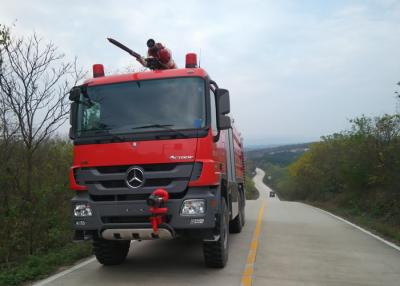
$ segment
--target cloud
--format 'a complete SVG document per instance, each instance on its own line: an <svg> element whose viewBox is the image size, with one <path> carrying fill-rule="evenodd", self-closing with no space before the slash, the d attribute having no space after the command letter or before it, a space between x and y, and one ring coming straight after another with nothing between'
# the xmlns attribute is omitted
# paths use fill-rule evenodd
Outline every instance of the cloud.
<svg viewBox="0 0 400 286"><path fill-rule="evenodd" d="M15 30L22 35L35 30L45 38L51 40L70 56L78 55L81 64L90 69L91 64L103 62L108 70L122 69L128 65L139 67L130 57L107 43L104 37L113 36L139 52L144 53L146 40L150 37L160 40L172 49L174 57L179 66L184 66L184 54L189 51L200 52L202 65L220 85L230 90L234 116L247 142L258 142L281 138L291 139L314 138L344 129L348 126L347 119L363 114L374 115L394 111L395 103L393 92L400 77L400 69L397 60L400 56L400 2L388 1L214 1L153 1L149 2L121 1L114 3L99 0L95 4L81 1L43 1L39 4L27 1L3 1L0 17L6 24L18 19Z"/></svg>

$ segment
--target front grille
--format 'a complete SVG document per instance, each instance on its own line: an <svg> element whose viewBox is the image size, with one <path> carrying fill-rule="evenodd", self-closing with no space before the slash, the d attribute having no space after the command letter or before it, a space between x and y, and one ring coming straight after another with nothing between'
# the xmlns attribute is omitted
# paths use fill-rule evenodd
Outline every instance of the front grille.
<svg viewBox="0 0 400 286"><path fill-rule="evenodd" d="M144 187L158 187L165 186L169 185L172 181L171 179L149 179L145 181ZM114 180L110 181L100 181L99 183L105 188L123 188L127 187L126 182L121 180ZM90 183L94 183L92 182L87 182Z"/></svg>
<svg viewBox="0 0 400 286"><path fill-rule="evenodd" d="M146 171L152 172L157 171L169 171L173 170L176 166L178 164L165 163L167 164L151 164L139 165ZM96 167L96 168L98 172L103 174L118 173L125 173L129 167L133 166L131 165L123 165L121 166L104 166ZM92 169L90 168L83 168L82 170L88 169Z"/></svg>
<svg viewBox="0 0 400 286"><path fill-rule="evenodd" d="M144 187L158 187L170 185L173 180L172 179L164 178L165 179L159 178L161 179L149 179L145 181Z"/></svg>
<svg viewBox="0 0 400 286"><path fill-rule="evenodd" d="M97 182L100 184L105 188L122 188L126 187L126 185L125 181L119 180L112 180L108 181L103 181Z"/></svg>
<svg viewBox="0 0 400 286"><path fill-rule="evenodd" d="M91 200L96 202L123 201L127 201L146 200L150 195L151 194L141 193L137 193L133 194L115 195L92 195L90 196ZM172 193L169 195L169 199L181 199L185 196L186 192L184 191L185 192L176 193Z"/></svg>
<svg viewBox="0 0 400 286"><path fill-rule="evenodd" d="M122 195L133 195L132 199L136 198L141 199L147 196L157 188L164 188L171 194L184 192L193 173L193 163L168 163L164 164L123 165L119 166L104 166L85 168L80 169L76 171L76 180L81 185L87 185L90 195L95 196L102 202L101 196L107 196L107 200L120 200L120 198L109 196ZM137 166L143 169L145 181L144 185L135 189L129 188L126 182L127 173L128 169L133 166ZM199 168L196 168L195 177L199 176Z"/></svg>

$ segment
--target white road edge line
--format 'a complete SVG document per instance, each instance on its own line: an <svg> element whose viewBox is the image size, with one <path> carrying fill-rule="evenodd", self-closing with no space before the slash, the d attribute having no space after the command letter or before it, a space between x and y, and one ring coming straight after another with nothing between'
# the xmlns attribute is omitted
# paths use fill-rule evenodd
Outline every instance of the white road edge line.
<svg viewBox="0 0 400 286"><path fill-rule="evenodd" d="M87 260L80 263L72 267L54 275L47 278L38 282L33 284L33 286L42 286L47 284L70 273L95 261L96 260L93 256Z"/></svg>
<svg viewBox="0 0 400 286"><path fill-rule="evenodd" d="M338 220L343 222L361 231L366 234L371 236L376 239L397 250L398 251L400 251L400 246L397 245L391 242L390 242L379 236L374 234L371 232L355 224L350 222L343 218L333 214L327 211L314 206L313 206L303 203L304 204L311 207L316 209L337 219Z"/></svg>

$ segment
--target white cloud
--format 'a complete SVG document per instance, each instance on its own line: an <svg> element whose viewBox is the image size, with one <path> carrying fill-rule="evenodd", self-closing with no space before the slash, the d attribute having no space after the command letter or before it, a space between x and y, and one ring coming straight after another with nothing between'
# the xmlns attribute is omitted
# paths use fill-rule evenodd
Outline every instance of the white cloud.
<svg viewBox="0 0 400 286"><path fill-rule="evenodd" d="M106 1L87 2L77 1L43 1L39 4L35 2L1 1L0 19L8 24L17 19L16 31L21 35L35 30L44 37L54 42L69 55L77 55L83 65L90 69L91 64L103 62L108 70L122 69L130 64L139 67L130 57L107 43L104 37L113 36L139 52L144 53L146 40L150 37L160 40L172 49L174 57L179 66L184 66L184 55L187 51L202 52L202 65L221 85L231 90L232 107L236 120L247 142L258 142L267 138L314 138L346 128L348 118L363 114L375 115L394 111L395 103L393 92L400 77L398 61L400 57L400 3L396 1L212 1L120 1L113 3Z"/></svg>

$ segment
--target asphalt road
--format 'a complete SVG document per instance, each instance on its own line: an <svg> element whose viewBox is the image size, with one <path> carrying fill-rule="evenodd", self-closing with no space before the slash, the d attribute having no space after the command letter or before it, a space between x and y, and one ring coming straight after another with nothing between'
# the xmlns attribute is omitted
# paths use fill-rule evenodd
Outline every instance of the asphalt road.
<svg viewBox="0 0 400 286"><path fill-rule="evenodd" d="M280 201L277 197L269 198L270 189L261 182L265 172L258 169L254 180L261 195L257 201L247 201L246 210L246 225L242 233L230 236L230 259L225 269L209 269L204 267L201 245L195 242L182 240L134 242L126 262L122 265L111 267L104 267L92 258L72 268L40 282L35 285L147 285L277 285L400 285L400 248L397 249L346 223L320 210L304 204Z"/></svg>

